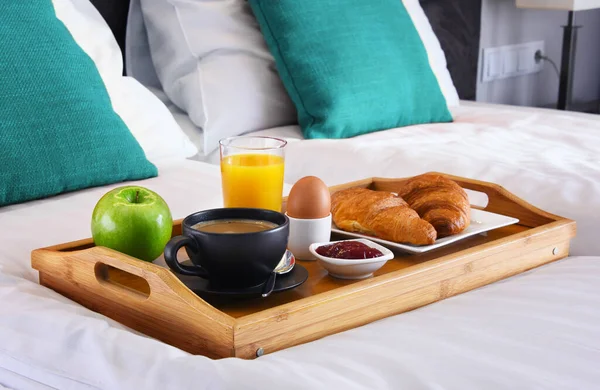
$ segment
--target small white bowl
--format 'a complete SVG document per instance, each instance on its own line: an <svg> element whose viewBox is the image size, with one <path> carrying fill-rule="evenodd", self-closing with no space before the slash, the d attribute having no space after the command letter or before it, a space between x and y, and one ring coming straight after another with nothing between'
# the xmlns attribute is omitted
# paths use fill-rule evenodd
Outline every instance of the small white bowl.
<svg viewBox="0 0 600 390"><path fill-rule="evenodd" d="M381 268L386 262L394 257L393 252L386 248L376 243L366 239L354 239L348 240L319 243L314 243L310 245L309 250L317 259L320 264L327 270L332 277L343 279L363 279L372 276L374 272ZM342 259L326 257L319 254L315 251L319 247L345 241L351 241L360 242L383 253L383 256L367 259Z"/></svg>

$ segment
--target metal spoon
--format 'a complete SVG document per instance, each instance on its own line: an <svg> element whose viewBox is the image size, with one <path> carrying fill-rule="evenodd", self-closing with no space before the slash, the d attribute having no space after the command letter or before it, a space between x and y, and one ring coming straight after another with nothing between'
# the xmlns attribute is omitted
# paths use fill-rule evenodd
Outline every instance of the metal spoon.
<svg viewBox="0 0 600 390"><path fill-rule="evenodd" d="M278 274L285 274L291 271L294 267L296 261L294 256L291 251L287 250L286 251L281 260L273 272L277 273Z"/></svg>
<svg viewBox="0 0 600 390"><path fill-rule="evenodd" d="M277 275L285 274L289 272L294 268L295 262L295 258L292 253L287 249L280 262L275 269L270 275L268 279L263 286L262 297L267 297L273 292Z"/></svg>
<svg viewBox="0 0 600 390"><path fill-rule="evenodd" d="M277 273L275 271L270 274L270 275L263 287L262 296L263 297L268 297L273 291L274 290Z"/></svg>

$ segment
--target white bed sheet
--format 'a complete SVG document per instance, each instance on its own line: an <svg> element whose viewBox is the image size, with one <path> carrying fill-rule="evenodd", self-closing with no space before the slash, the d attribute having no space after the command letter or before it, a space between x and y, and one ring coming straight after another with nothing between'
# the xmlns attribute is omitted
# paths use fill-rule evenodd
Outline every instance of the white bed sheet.
<svg viewBox="0 0 600 390"><path fill-rule="evenodd" d="M106 317L96 314L37 284L36 273L29 268L29 251L39 247L89 236L89 221L92 208L99 197L113 186L107 186L0 209L0 387L23 389L285 389L507 389L593 389L600 383L600 283L600 257L573 257L433 305L300 346L264 356L254 361L227 359L216 361L189 354L133 332ZM185 160L159 166L160 176L140 183L161 194L171 206L174 217L178 218L200 209L220 206L221 202L218 167Z"/></svg>
<svg viewBox="0 0 600 390"><path fill-rule="evenodd" d="M452 108L454 122L447 124L428 124L388 130L344 140L304 140L298 126L290 126L255 132L250 134L280 137L289 141L286 151L286 182L291 183L306 175L315 175L332 185L373 176L386 177L406 177L430 171L438 171L497 183L534 205L552 213L576 220L578 224L578 236L573 242L572 255L600 255L600 241L597 236L600 219L600 115L594 115L533 108L461 102L461 106ZM218 165L219 155L214 153L201 159Z"/></svg>

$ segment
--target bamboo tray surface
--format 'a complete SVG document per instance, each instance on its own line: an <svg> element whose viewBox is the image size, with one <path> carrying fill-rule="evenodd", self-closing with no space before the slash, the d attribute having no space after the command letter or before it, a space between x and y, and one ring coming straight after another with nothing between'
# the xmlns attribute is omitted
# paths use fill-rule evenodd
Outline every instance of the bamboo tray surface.
<svg viewBox="0 0 600 390"><path fill-rule="evenodd" d="M388 261L372 278L361 280L344 280L332 278L317 262L299 261L309 272L309 280L295 289L273 294L265 299L235 299L212 297L200 298L192 292L168 269L159 265L143 262L107 248L95 247L91 238L32 251L32 266L40 272L40 283L90 308L141 332L192 353L218 358L233 356L250 358L302 343L422 306L568 256L570 239L575 235L575 222L537 209L495 184L446 175L466 189L486 193L488 200L487 206L478 208L520 219L519 223L467 238L444 247L421 254L395 253L395 259ZM383 179L373 178L329 188L333 192L354 186L393 192L402 179ZM181 234L180 220L175 222L173 235ZM344 239L333 234L331 240Z"/></svg>

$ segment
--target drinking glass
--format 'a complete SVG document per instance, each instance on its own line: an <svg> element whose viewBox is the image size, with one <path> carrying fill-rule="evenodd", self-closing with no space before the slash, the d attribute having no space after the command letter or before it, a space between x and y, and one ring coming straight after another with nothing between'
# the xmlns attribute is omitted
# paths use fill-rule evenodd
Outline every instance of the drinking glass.
<svg viewBox="0 0 600 390"><path fill-rule="evenodd" d="M253 136L238 136L220 140L220 158L224 207L238 207L257 208L281 211L284 176L284 151L287 141L277 138Z"/></svg>

